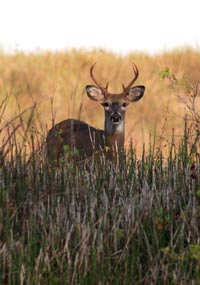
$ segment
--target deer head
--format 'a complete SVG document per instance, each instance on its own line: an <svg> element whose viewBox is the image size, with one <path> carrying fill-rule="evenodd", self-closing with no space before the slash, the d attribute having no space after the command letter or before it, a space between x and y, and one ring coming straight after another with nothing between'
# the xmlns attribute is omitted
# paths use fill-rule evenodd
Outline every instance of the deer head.
<svg viewBox="0 0 200 285"><path fill-rule="evenodd" d="M108 92L108 82L105 88L101 83L100 84L94 76L93 71L96 63L90 68L90 74L92 79L97 86L91 85L87 85L86 88L87 94L90 99L99 102L104 107L105 113L105 130L106 134L111 135L116 131L124 131L124 126L126 107L131 103L139 101L143 96L145 90L145 86L138 86L132 87L138 77L139 73L137 66L133 64L134 77L126 87L122 83L123 90L120 94L112 93Z"/></svg>

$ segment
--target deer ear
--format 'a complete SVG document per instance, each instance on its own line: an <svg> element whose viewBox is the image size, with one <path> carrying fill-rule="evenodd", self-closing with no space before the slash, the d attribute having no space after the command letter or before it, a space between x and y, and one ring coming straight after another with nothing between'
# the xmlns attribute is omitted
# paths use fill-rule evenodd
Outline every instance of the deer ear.
<svg viewBox="0 0 200 285"><path fill-rule="evenodd" d="M137 87L132 87L129 91L128 96L127 94L127 99L131 102L135 102L140 100L143 96L145 89L145 87L143 86L135 86Z"/></svg>
<svg viewBox="0 0 200 285"><path fill-rule="evenodd" d="M100 89L95 86L91 85L87 85L86 87L86 91L88 96L91 100L102 102L105 98L104 94L102 93L101 89Z"/></svg>

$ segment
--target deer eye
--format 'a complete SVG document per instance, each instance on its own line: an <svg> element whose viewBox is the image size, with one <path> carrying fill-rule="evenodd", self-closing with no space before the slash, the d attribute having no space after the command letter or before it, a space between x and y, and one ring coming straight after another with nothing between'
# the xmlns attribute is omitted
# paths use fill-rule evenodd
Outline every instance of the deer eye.
<svg viewBox="0 0 200 285"><path fill-rule="evenodd" d="M127 105L128 104L124 103L123 102L122 107L126 107Z"/></svg>
<svg viewBox="0 0 200 285"><path fill-rule="evenodd" d="M106 102L102 104L104 107L109 107L109 103L107 102Z"/></svg>

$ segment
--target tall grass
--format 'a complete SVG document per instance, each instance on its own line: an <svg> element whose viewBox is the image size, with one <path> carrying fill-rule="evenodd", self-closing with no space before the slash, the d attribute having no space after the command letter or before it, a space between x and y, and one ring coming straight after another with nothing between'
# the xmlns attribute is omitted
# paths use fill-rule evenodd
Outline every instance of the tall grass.
<svg viewBox="0 0 200 285"><path fill-rule="evenodd" d="M46 128L41 107L29 89L27 96L31 96L30 105L21 106L21 97L16 94L16 85L11 93L5 93L0 105L1 125L0 206L0 284L28 284L33 285L54 284L199 284L200 276L200 210L199 206L200 200L199 110L198 101L200 88L191 82L187 95L181 96L188 114L180 121L183 127L178 142L175 128L166 132L168 117L164 117L161 131L151 132L148 142L143 141L142 148L136 151L134 141L127 146L126 159L116 164L102 157L96 157L80 166L65 158L58 166L48 162L45 155L45 138ZM159 76L163 78L173 93L180 96L181 92L186 92L181 80L169 69L161 69ZM49 124L54 124L56 107L52 98L49 111L53 116ZM13 115L9 116L9 104L13 105L13 95L17 106ZM73 110L73 103L68 109ZM79 115L82 116L79 106Z"/></svg>
<svg viewBox="0 0 200 285"><path fill-rule="evenodd" d="M33 150L31 159L27 160L25 150L19 154L16 146L2 163L1 168L1 190L0 201L1 205L0 284L198 284L200 271L199 216L199 156L195 162L195 168L196 176L192 178L191 165L188 160L188 146L184 140L176 152L171 151L165 163L162 156L162 150L150 151L147 154L144 148L139 161L133 148L127 154L127 160L122 162L118 165L104 160L93 161L80 167L64 161L60 167L56 168L49 164L42 155L38 156L34 148L35 142L33 138ZM175 147L170 145L171 150Z"/></svg>

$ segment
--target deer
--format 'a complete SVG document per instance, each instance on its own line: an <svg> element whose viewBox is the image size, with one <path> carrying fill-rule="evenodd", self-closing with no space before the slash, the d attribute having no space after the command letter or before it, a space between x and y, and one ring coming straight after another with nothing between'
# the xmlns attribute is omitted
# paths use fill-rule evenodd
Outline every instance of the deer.
<svg viewBox="0 0 200 285"><path fill-rule="evenodd" d="M110 93L108 90L109 83L107 83L105 87L98 81L94 75L94 68L96 64L95 62L90 69L90 76L95 85L86 85L86 91L87 95L90 99L99 103L103 106L105 115L104 122L104 130L97 129L80 120L74 119L67 119L57 124L50 129L47 135L46 141L47 149L47 157L51 160L57 161L64 156L66 152L72 154L74 161L79 162L92 157L96 153L100 153L105 155L112 161L116 156L120 157L124 156L125 128L125 116L126 110L130 103L137 102L144 96L145 86L141 85L132 87L139 75L139 71L135 63L133 63L133 69L134 75L130 83L126 86L122 84L123 89L121 93Z"/></svg>

